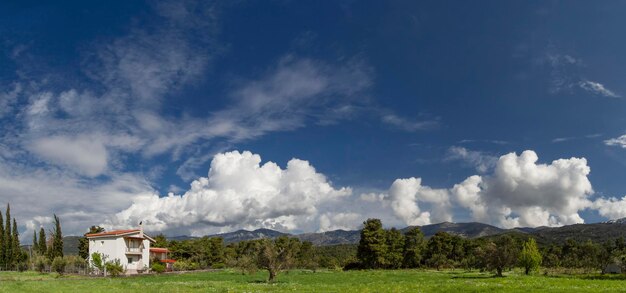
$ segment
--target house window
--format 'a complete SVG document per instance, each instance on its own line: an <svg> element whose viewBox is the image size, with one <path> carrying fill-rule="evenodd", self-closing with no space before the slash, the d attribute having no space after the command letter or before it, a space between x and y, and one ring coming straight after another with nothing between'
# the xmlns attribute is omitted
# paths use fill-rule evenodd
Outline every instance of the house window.
<svg viewBox="0 0 626 293"><path fill-rule="evenodd" d="M132 256L131 258L130 256L128 259L128 264L132 264L133 260Z"/></svg>
<svg viewBox="0 0 626 293"><path fill-rule="evenodd" d="M103 246L104 242L105 241L101 241L100 246Z"/></svg>

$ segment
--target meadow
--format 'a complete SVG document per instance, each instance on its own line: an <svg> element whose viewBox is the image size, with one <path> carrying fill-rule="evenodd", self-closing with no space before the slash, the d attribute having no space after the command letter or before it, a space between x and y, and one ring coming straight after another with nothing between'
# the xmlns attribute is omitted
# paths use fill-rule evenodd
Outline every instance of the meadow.
<svg viewBox="0 0 626 293"><path fill-rule="evenodd" d="M223 271L152 275L113 278L74 276L59 276L55 274L43 274L35 272L0 272L0 292L189 292L376 292L599 292L626 292L626 279L621 275L554 275L550 276L538 275L525 276L518 271L508 272L501 279L488 273L456 271L403 270L333 271L293 271L282 273L274 283L265 283L267 273L261 271L251 275L244 275L232 269Z"/></svg>

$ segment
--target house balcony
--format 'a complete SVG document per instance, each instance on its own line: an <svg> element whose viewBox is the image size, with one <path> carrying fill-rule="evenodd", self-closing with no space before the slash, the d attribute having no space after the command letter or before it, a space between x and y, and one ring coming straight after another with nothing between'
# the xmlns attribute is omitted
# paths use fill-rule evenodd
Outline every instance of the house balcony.
<svg viewBox="0 0 626 293"><path fill-rule="evenodd" d="M139 254L139 255L143 253L143 248L132 248L126 247L126 254Z"/></svg>

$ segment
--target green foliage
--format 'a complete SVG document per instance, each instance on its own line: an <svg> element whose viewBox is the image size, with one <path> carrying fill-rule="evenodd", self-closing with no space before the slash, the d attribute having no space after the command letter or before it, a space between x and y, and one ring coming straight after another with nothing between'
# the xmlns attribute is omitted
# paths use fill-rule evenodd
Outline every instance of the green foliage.
<svg viewBox="0 0 626 293"><path fill-rule="evenodd" d="M518 248L513 238L508 235L504 235L497 238L495 242L489 242L484 248L482 257L484 258L486 267L485 268L490 271L495 271L497 276L503 276L503 271L506 269L511 269L515 264L518 258Z"/></svg>
<svg viewBox="0 0 626 293"><path fill-rule="evenodd" d="M36 270L41 273L43 273L50 264L49 265L49 261L45 256L37 255L36 255L33 262Z"/></svg>
<svg viewBox="0 0 626 293"><path fill-rule="evenodd" d="M197 270L199 269L199 265L196 263L185 260L177 260L173 265L173 270L176 271L188 271Z"/></svg>
<svg viewBox="0 0 626 293"><path fill-rule="evenodd" d="M151 269L152 271L160 274L161 273L165 272L166 266L159 262L153 262L151 265Z"/></svg>
<svg viewBox="0 0 626 293"><path fill-rule="evenodd" d="M47 240L45 231L43 227L41 227L39 233L39 243L37 247L38 249L38 251L37 251L39 255L45 255L47 252L47 245L46 240Z"/></svg>
<svg viewBox="0 0 626 293"><path fill-rule="evenodd" d="M364 227L361 231L361 236L357 252L357 258L364 268L383 268L386 264L387 247L386 238L386 234L379 219L368 219L363 223Z"/></svg>
<svg viewBox="0 0 626 293"><path fill-rule="evenodd" d="M532 271L538 269L542 261L542 257L537 247L536 242L534 238L530 238L529 240L524 243L521 251L519 257L519 265L524 268L525 274L528 275Z"/></svg>
<svg viewBox="0 0 626 293"><path fill-rule="evenodd" d="M387 233L385 236L386 240L387 252L385 256L385 260L386 268L396 269L401 267L403 259L404 240L404 236L397 229L393 228L385 232Z"/></svg>
<svg viewBox="0 0 626 293"><path fill-rule="evenodd" d="M404 239L402 266L405 268L416 268L420 266L422 258L422 254L425 246L424 236L419 227L411 227L406 233Z"/></svg>
<svg viewBox="0 0 626 293"><path fill-rule="evenodd" d="M261 268L265 269L269 272L268 282L273 282L278 274L282 271L291 268L295 263L298 252L300 248L300 241L296 238L289 238L285 236L282 236L273 240L265 239L261 240L261 248L257 256L257 265Z"/></svg>
<svg viewBox="0 0 626 293"><path fill-rule="evenodd" d="M66 265L67 264L65 259L63 257L59 256L58 256L53 259L51 266L52 271L56 272L61 275L64 273Z"/></svg>
<svg viewBox="0 0 626 293"><path fill-rule="evenodd" d="M52 245L50 249L49 248L49 253L48 257L51 259L55 259L57 257L63 257L63 239L61 227L60 220L56 214L54 214L54 222L55 224L52 236Z"/></svg>
<svg viewBox="0 0 626 293"><path fill-rule="evenodd" d="M122 274L124 274L125 271L119 259L114 259L116 260L106 262L104 266L107 274L113 277L116 277Z"/></svg>
<svg viewBox="0 0 626 293"><path fill-rule="evenodd" d="M164 234L160 234L154 237L155 242L154 247L166 248L168 247L168 243L167 239Z"/></svg>
<svg viewBox="0 0 626 293"><path fill-rule="evenodd" d="M3 245L4 253L4 264L7 269L11 269L13 264L13 244L11 224L10 206L8 203L5 215L6 215L6 225L4 231L4 241Z"/></svg>
<svg viewBox="0 0 626 293"><path fill-rule="evenodd" d="M86 236L84 236L79 239L78 250L78 255L84 259L87 259L89 256L89 241ZM89 230L86 234L100 233L105 231L105 229L99 226L91 226Z"/></svg>
<svg viewBox="0 0 626 293"><path fill-rule="evenodd" d="M105 262L101 253L95 252L91 254L91 265L97 269L100 273L104 273L104 268Z"/></svg>

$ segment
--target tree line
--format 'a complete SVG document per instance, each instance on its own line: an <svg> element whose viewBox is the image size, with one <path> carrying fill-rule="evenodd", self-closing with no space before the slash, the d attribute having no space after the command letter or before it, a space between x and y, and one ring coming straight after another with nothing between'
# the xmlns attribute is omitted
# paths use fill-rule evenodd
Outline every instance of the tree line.
<svg viewBox="0 0 626 293"><path fill-rule="evenodd" d="M17 223L16 219L11 217L10 208L10 204L7 205L5 216L6 216L6 225L4 219L0 211L0 269L5 270L24 270L27 268L28 260L28 254L22 250L20 245L19 234L17 230Z"/></svg>
<svg viewBox="0 0 626 293"><path fill-rule="evenodd" d="M595 243L590 240L581 242L570 239L561 244L555 243L539 246L534 238L527 235L507 234L473 239L469 239L443 232L438 232L427 240L418 227L411 227L404 234L394 228L384 230L380 219L368 219L364 223L357 251L357 261L348 265L348 268L375 269L387 269L427 267L437 269L452 268L475 269L493 272L502 277L502 272L520 266L527 275L541 266L548 269L581 270L585 272L598 271L605 274L608 265L613 264L621 266L622 271L626 271L626 243L624 238L618 238L601 243Z"/></svg>

